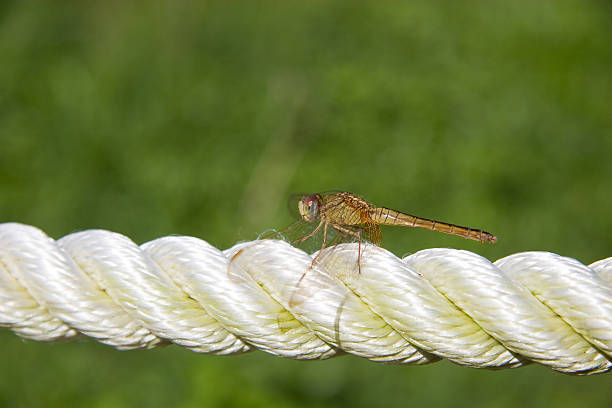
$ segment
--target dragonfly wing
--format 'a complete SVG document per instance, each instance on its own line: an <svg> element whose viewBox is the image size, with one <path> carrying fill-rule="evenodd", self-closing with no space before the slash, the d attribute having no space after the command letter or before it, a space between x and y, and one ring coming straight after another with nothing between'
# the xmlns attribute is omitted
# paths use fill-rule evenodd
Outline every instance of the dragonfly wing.
<svg viewBox="0 0 612 408"><path fill-rule="evenodd" d="M360 240L367 241L379 246L382 240L382 235L379 226L372 222L365 222L359 225L343 226L339 227L338 231L341 238L340 242L356 242Z"/></svg>
<svg viewBox="0 0 612 408"><path fill-rule="evenodd" d="M379 226L373 222L367 221L362 225L363 236L365 239L378 246L380 246L382 239L382 234Z"/></svg>
<svg viewBox="0 0 612 408"><path fill-rule="evenodd" d="M284 240L290 242L295 238L299 238L301 234L308 230L309 227L306 222L300 219L295 221L287 226L281 229L270 229L263 232L259 234L258 239L277 239Z"/></svg>
<svg viewBox="0 0 612 408"><path fill-rule="evenodd" d="M322 226L318 231L314 231L320 223L318 222L310 223L302 219L300 219L279 230L269 230L259 235L258 239L278 239L283 240L298 248L310 253L314 252L322 248L323 242L324 229ZM326 247L331 245L332 243L349 242L348 238L333 228L327 228Z"/></svg>

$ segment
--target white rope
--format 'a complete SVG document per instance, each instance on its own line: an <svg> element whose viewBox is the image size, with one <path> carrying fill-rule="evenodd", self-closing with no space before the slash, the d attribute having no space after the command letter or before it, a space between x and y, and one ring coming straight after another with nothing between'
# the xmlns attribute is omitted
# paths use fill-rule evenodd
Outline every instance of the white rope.
<svg viewBox="0 0 612 408"><path fill-rule="evenodd" d="M313 257L283 241L265 240L241 243L223 252L194 237L167 236L139 246L123 235L98 229L74 233L55 241L35 227L14 223L0 224L0 326L8 327L21 337L43 341L57 341L85 335L120 349L149 348L172 342L202 353L233 354L258 349L280 356L297 359L325 359L345 352L377 361L423 365L443 358L462 365L483 368L512 368L535 362L564 373L593 374L612 369L612 257L586 266L573 259L546 252L526 252L509 256L493 263L471 252L451 249L427 249L402 259L377 246L363 245L359 273L356 244L346 244L326 249L313 265Z"/></svg>

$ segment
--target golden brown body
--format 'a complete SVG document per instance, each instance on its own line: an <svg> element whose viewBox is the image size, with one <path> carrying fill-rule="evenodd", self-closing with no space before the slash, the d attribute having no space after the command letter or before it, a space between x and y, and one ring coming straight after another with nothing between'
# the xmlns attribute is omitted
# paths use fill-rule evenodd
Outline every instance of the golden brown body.
<svg viewBox="0 0 612 408"><path fill-rule="evenodd" d="M303 219L309 222L313 222L319 219L319 224L312 233L298 241L302 241L311 237L322 227L324 228L323 247L326 243L328 226L335 229L342 235L352 235L359 239L366 238L376 245L380 245L382 238L379 225L388 225L424 228L482 242L496 242L497 238L486 231L418 217L383 207L375 207L362 198L352 193L346 192L340 192L327 195L313 194L303 196L298 205L300 213Z"/></svg>

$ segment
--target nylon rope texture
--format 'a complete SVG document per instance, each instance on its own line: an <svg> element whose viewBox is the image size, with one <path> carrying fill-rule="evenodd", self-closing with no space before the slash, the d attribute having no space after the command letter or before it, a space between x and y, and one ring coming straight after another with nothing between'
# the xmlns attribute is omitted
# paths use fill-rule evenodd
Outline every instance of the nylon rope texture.
<svg viewBox="0 0 612 408"><path fill-rule="evenodd" d="M243 353L258 349L282 357L305 360L322 359L348 353L375 361L419 365L446 359L459 365L493 369L510 368L537 363L566 374L592 374L606 372L612 368L612 257L585 266L576 260L547 252L522 252L492 262L470 251L440 248L423 250L402 259L379 247L364 244L358 272L356 243L326 248L313 264L313 256L280 240L261 240L240 243L222 252L199 238L180 236L165 236L139 246L123 235L105 230L90 230L73 233L55 241L36 227L15 223L0 224L0 326L9 328L21 337L40 341L57 341L87 336L119 349L151 348L172 343L199 352L220 355Z"/></svg>

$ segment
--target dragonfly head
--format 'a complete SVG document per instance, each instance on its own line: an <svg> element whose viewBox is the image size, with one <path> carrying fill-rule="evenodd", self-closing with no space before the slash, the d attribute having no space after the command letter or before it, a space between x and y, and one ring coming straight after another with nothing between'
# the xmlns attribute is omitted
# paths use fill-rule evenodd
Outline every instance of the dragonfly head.
<svg viewBox="0 0 612 408"><path fill-rule="evenodd" d="M318 194L311 194L302 197L298 204L298 208L300 215L304 220L308 222L312 222L319 217L322 201L322 197Z"/></svg>

